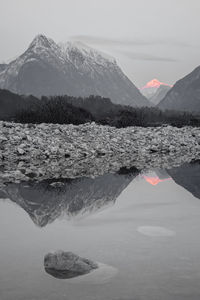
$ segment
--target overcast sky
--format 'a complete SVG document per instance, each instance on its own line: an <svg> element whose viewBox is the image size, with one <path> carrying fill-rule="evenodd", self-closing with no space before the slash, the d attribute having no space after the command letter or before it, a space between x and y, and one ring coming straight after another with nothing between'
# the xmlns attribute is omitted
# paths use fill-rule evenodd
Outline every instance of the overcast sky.
<svg viewBox="0 0 200 300"><path fill-rule="evenodd" d="M55 42L66 41L70 39L80 40L95 48L99 49L110 54L116 58L118 63L131 80L139 87L143 86L149 80L156 78L167 83L172 84L179 79L191 71L200 64L200 19L199 15L200 9L200 0L170 0L166 1L160 0L0 0L0 61L3 62L20 54L24 51L35 35L42 33L55 40Z"/></svg>

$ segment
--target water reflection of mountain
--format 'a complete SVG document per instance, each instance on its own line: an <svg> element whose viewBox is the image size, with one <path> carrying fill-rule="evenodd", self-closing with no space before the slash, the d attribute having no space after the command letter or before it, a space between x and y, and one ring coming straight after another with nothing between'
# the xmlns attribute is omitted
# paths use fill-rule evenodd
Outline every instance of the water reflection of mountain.
<svg viewBox="0 0 200 300"><path fill-rule="evenodd" d="M178 185L180 185L190 192L196 197L200 199L200 161L196 161L191 163L186 163L179 167L177 167L167 170L168 173Z"/></svg>
<svg viewBox="0 0 200 300"><path fill-rule="evenodd" d="M156 185L167 180L173 179L176 183L177 184L181 186L190 192L196 197L200 199L200 161L195 161L190 163L186 163L178 167L176 167L169 169L154 169L154 170L147 173L144 173L142 176L147 182L153 185Z"/></svg>
<svg viewBox="0 0 200 300"><path fill-rule="evenodd" d="M195 161L190 163L186 163L178 167L176 167L169 169L163 170L165 169L155 169L151 172L147 174L144 174L143 177L147 182L153 185L156 185L171 178L179 185L186 189L196 197L200 199L200 161Z"/></svg>
<svg viewBox="0 0 200 300"><path fill-rule="evenodd" d="M156 185L164 181L171 179L171 178L165 169L159 169L157 168L153 170L143 174L142 177L149 183L153 185Z"/></svg>
<svg viewBox="0 0 200 300"><path fill-rule="evenodd" d="M122 168L118 173L112 174L107 174L94 178L83 177L75 179L46 180L39 182L29 181L31 182L12 183L8 183L3 191L0 190L0 198L8 198L23 208L29 215L35 224L42 227L52 222L56 219L65 214L70 217L92 213L106 206L114 204L115 200L133 179L138 175L139 171L134 167L130 169ZM155 169L153 173L144 175L145 180L154 185L166 180L170 177L179 185L180 185L190 192L196 197L200 199L200 162L197 161L192 163L186 163L181 166L170 169L163 170L159 169Z"/></svg>
<svg viewBox="0 0 200 300"><path fill-rule="evenodd" d="M71 216L87 213L91 213L109 204L113 204L118 196L139 173L135 167L129 169L123 168L117 173L113 174L107 174L94 178L95 179L85 177L74 179L48 180L40 182L32 182L8 183L5 190L8 198L22 207L29 215L35 224L42 227L52 222L59 217L64 214Z"/></svg>

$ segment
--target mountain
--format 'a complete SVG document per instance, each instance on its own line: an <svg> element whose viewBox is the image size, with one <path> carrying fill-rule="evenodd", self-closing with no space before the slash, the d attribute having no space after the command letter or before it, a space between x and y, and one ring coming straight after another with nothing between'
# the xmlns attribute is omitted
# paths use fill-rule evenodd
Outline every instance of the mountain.
<svg viewBox="0 0 200 300"><path fill-rule="evenodd" d="M156 91L154 95L149 98L149 100L152 104L156 105L160 103L160 101L164 98L171 88L170 86L164 85L160 85L160 86Z"/></svg>
<svg viewBox="0 0 200 300"><path fill-rule="evenodd" d="M109 205L113 205L116 199L132 180L137 176L139 172L136 168L133 167L129 169L123 168L115 174L107 174L94 178L83 177L75 179L46 180L39 182L34 182L8 183L5 188L1 193L4 198L8 198L12 201L16 203L25 210L36 225L42 227L52 222L62 216L67 216L71 218L77 216L84 216L82 215L93 213Z"/></svg>
<svg viewBox="0 0 200 300"><path fill-rule="evenodd" d="M158 107L161 109L177 110L184 111L196 112L200 112L200 66L199 66L189 74L180 80L176 82L176 83L173 87L159 104Z"/></svg>
<svg viewBox="0 0 200 300"><path fill-rule="evenodd" d="M7 67L7 64L0 64L0 72L4 71Z"/></svg>
<svg viewBox="0 0 200 300"><path fill-rule="evenodd" d="M160 87L163 86L170 88L171 88L171 85L161 82L157 79L154 79L150 81L144 86L140 89L141 93L148 99L152 98L157 92Z"/></svg>
<svg viewBox="0 0 200 300"><path fill-rule="evenodd" d="M13 61L6 65L0 67L0 88L7 89L19 94L31 94L37 96L62 95L67 94L73 96L81 96L98 95L111 99L113 103L135 106L149 106L150 104L147 100L121 70L114 59L106 55L79 42L69 42L65 44L56 44L53 40L48 38L43 35L37 35L34 39L25 52Z"/></svg>

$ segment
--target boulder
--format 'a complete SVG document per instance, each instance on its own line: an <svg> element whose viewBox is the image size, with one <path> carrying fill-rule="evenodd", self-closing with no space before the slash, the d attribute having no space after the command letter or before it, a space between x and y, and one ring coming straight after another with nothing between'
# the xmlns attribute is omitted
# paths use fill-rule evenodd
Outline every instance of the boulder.
<svg viewBox="0 0 200 300"><path fill-rule="evenodd" d="M44 258L44 267L46 272L53 276L57 278L63 279L67 279L90 273L93 270L98 268L98 264L88 259L80 257L77 255L71 252L58 251L54 253L48 253Z"/></svg>
<svg viewBox="0 0 200 300"><path fill-rule="evenodd" d="M0 138L0 142L8 141L7 137L3 135L1 135Z"/></svg>

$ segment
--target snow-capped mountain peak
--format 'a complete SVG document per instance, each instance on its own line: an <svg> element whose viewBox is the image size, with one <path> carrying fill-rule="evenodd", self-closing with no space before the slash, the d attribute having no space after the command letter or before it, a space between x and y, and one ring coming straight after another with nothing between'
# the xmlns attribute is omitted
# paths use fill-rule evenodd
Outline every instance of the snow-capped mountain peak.
<svg viewBox="0 0 200 300"><path fill-rule="evenodd" d="M162 85L168 86L171 87L173 86L162 82L161 83L158 79L154 79L150 81L146 83L147 84L140 89L143 90L147 88L158 88Z"/></svg>
<svg viewBox="0 0 200 300"><path fill-rule="evenodd" d="M103 97L110 98L113 103L135 106L147 106L151 105L148 101L122 71L113 58L80 42L68 42L64 44L57 44L52 39L40 34L35 37L25 52L7 65L0 68L0 88L7 89L20 94L31 94L37 96L63 95L66 94L73 96L79 96L86 97L90 95L98 95Z"/></svg>
<svg viewBox="0 0 200 300"><path fill-rule="evenodd" d="M31 43L29 47L29 48L38 47L45 47L47 48L52 47L50 46L54 43L52 39L46 37L45 35L40 34L36 36Z"/></svg>
<svg viewBox="0 0 200 300"><path fill-rule="evenodd" d="M154 96L157 91L161 86L165 86L170 88L173 86L166 83L162 82L157 79L154 79L150 81L145 84L140 90L143 95L149 99Z"/></svg>
<svg viewBox="0 0 200 300"><path fill-rule="evenodd" d="M53 56L54 57L59 60L63 62L65 61L65 56L61 49L51 38L47 38L45 35L39 34L33 40L25 53L31 55L32 53L36 53L35 54L46 58L47 59Z"/></svg>

